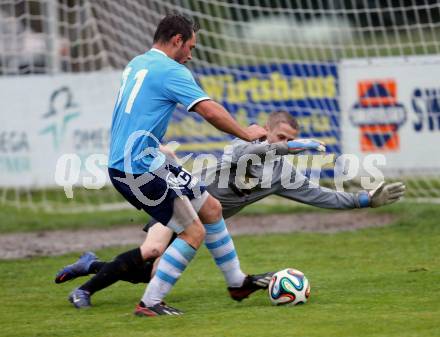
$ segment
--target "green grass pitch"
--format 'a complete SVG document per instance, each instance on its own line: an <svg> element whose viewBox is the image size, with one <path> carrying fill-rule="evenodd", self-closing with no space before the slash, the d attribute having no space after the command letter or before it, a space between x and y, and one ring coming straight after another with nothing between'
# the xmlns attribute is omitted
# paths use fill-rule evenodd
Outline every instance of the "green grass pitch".
<svg viewBox="0 0 440 337"><path fill-rule="evenodd" d="M233 337L252 336L281 336L372 337L439 336L440 298L440 243L439 206L407 205L391 209L404 215L396 223L388 227L333 234L297 233L286 235L242 236L235 239L243 269L250 273L292 267L303 271L312 283L311 300L306 305L294 307L272 307L265 292L260 292L239 304L228 298L223 279L203 247L167 299L169 303L184 311L185 315L181 317L138 318L131 314L144 290L144 285L133 285L121 282L93 296L93 309L80 311L75 309L66 300L69 291L79 284L80 279L61 285L53 284L53 276L60 267L76 258L77 253L64 256L0 262L1 336L97 337L178 336L229 336ZM121 247L99 251L101 258L110 258L125 248Z"/></svg>

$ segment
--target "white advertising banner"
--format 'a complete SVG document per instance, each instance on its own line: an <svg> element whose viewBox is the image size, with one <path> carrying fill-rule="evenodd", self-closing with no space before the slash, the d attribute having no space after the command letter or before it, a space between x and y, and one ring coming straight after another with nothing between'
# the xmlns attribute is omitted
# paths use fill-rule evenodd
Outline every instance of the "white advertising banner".
<svg viewBox="0 0 440 337"><path fill-rule="evenodd" d="M341 124L343 152L358 155L361 159L370 154L375 153L383 154L386 159L386 165L383 169L401 172L438 172L440 166L440 56L421 56L405 58L380 58L367 60L359 59L342 61L339 69L341 101Z"/></svg>
<svg viewBox="0 0 440 337"><path fill-rule="evenodd" d="M114 103L120 83L120 71L82 74L69 74L17 77L4 77L0 79L0 187L46 187L55 186L55 169L58 158L65 153L74 153L82 160L81 175L87 175L87 170L84 170L85 160L90 154L100 153L107 155L111 120Z"/></svg>

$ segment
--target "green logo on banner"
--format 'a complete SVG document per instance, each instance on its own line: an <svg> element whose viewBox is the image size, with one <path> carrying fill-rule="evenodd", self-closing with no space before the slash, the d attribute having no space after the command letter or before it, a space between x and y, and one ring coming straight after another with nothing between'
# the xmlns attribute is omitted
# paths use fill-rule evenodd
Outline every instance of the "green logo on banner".
<svg viewBox="0 0 440 337"><path fill-rule="evenodd" d="M60 145L62 144L68 123L79 116L78 105L73 100L73 96L71 90L67 87L61 87L53 92L50 98L49 107L49 111L45 114L43 116L50 124L39 132L42 134L51 134L53 139L53 145L55 149L59 149Z"/></svg>

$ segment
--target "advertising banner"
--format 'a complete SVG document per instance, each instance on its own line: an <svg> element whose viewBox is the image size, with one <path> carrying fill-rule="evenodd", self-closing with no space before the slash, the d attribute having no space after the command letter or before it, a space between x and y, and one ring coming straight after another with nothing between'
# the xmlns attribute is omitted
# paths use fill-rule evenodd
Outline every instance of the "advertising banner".
<svg viewBox="0 0 440 337"><path fill-rule="evenodd" d="M56 186L54 175L56 164L59 157L66 153L76 153L82 160L91 154L100 153L108 154L109 132L114 101L119 88L120 78L120 72L101 73L47 76L5 77L0 79L1 107L0 146L0 186L31 187L45 187Z"/></svg>
<svg viewBox="0 0 440 337"><path fill-rule="evenodd" d="M414 173L419 172L434 171L440 168L440 154L437 144L440 139L440 85L438 80L440 76L440 56L422 56L405 58L381 58L370 60L344 60L340 66L341 110L341 123L343 151L347 153L352 153L362 157L372 153L382 153L386 159L386 169L402 172L408 171Z"/></svg>
<svg viewBox="0 0 440 337"><path fill-rule="evenodd" d="M246 126L256 122L264 127L269 112L280 110L289 111L298 121L301 128L300 136L304 138L313 137L325 141L331 153L340 153L340 139L337 65L333 63L295 63L293 64L281 64L247 66L224 68L209 68L195 69L194 72L201 86L211 98L223 105L236 119L241 125ZM231 136L225 134L217 130L196 114L179 110L173 117L167 133L167 140L174 140L184 144L178 149L188 153L200 151L220 154L226 144L231 140Z"/></svg>

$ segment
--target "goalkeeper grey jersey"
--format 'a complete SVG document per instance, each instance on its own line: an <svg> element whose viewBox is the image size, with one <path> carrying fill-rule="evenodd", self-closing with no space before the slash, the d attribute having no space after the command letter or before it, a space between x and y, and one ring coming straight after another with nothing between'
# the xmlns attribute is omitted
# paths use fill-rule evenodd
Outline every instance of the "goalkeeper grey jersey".
<svg viewBox="0 0 440 337"><path fill-rule="evenodd" d="M341 192L322 187L312 182L295 168L284 156L288 154L287 143L248 142L237 139L232 142L230 147L226 150L222 161L214 168L209 169L202 177L208 184L208 192L221 202L225 219L235 214L246 206L270 195L277 195L292 200L319 207L333 209L346 209L359 208L359 194L366 191L355 193Z"/></svg>

